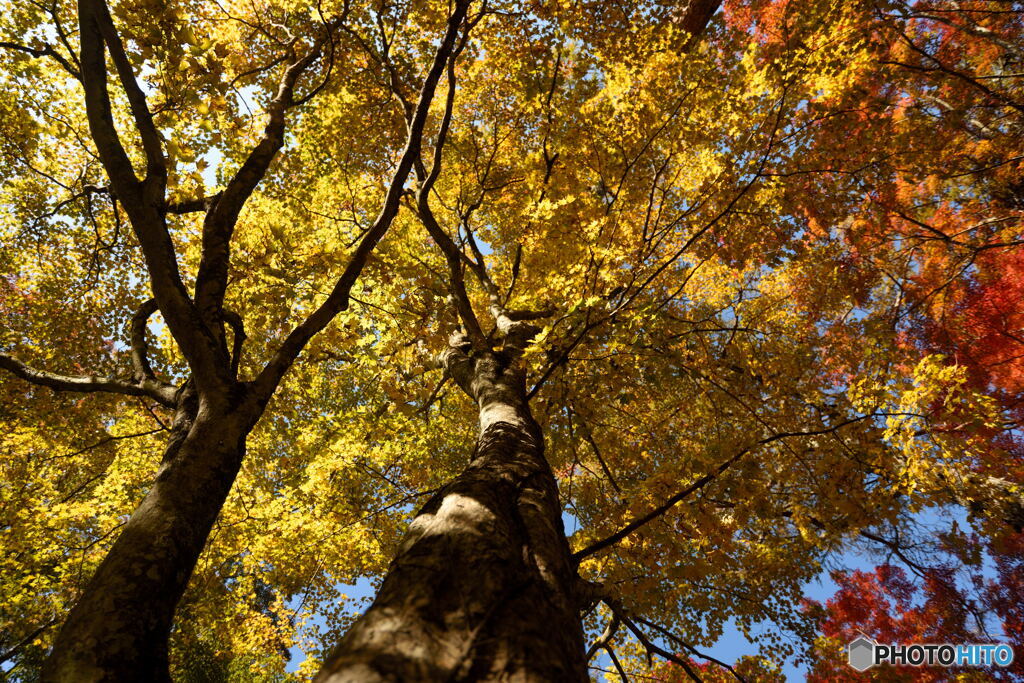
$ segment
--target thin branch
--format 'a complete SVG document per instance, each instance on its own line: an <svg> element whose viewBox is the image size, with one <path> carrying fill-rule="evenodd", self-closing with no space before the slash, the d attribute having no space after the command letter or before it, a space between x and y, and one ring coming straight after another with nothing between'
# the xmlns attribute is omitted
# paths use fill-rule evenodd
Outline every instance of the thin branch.
<svg viewBox="0 0 1024 683"><path fill-rule="evenodd" d="M574 415L580 418L581 431L584 439L591 447L607 479L617 494L621 496L622 491L605 460L593 436L592 431L586 421L577 411L573 410L570 415Z"/></svg>
<svg viewBox="0 0 1024 683"><path fill-rule="evenodd" d="M605 594L602 599L612 611L633 634L640 641L646 652L649 668L652 663L652 655L657 655L680 666L692 681L703 681L693 669L689 662L678 656L653 643L648 637L634 622L627 614L625 609L619 601Z"/></svg>
<svg viewBox="0 0 1024 683"><path fill-rule="evenodd" d="M36 58L49 57L57 61L64 70L70 75L77 80L81 81L81 73L71 63L67 58L62 55L51 45L46 45L41 48L36 48L16 43L5 41L0 41L0 49L9 49L22 52L30 55Z"/></svg>
<svg viewBox="0 0 1024 683"><path fill-rule="evenodd" d="M626 673L619 660L613 648L608 643L601 646L608 654L619 675L622 682L624 683L628 683L629 680Z"/></svg>
<svg viewBox="0 0 1024 683"><path fill-rule="evenodd" d="M881 63L904 67L911 70L925 72L933 72L937 70L948 75L959 79L996 100L1016 110L1020 113L1024 113L1024 105L1002 93L991 89L970 75L952 68L919 46L901 29L896 29L901 39L914 51L934 64L934 68L930 68L896 61L881 61Z"/></svg>
<svg viewBox="0 0 1024 683"><path fill-rule="evenodd" d="M13 646L0 654L0 663L6 662L13 658L21 649L30 644L35 640L47 629L57 623L57 618L52 618L35 629Z"/></svg>
<svg viewBox="0 0 1024 683"><path fill-rule="evenodd" d="M746 679L741 676L735 671L734 667L714 657L701 652L694 647L663 627L649 620L643 618L637 617L637 621L657 631L667 638L689 651L694 655L700 658L713 663L725 669L735 678L742 683L745 683Z"/></svg>
<svg viewBox="0 0 1024 683"><path fill-rule="evenodd" d="M163 432L169 431L167 427L161 425L161 427L135 433L120 435L110 435L96 442L77 450L71 452L54 455L44 459L43 462L48 462L52 460L68 458L73 457L116 441L137 438Z"/></svg>
<svg viewBox="0 0 1024 683"><path fill-rule="evenodd" d="M755 449L773 442L792 437L813 436L831 433L843 427L876 416L872 414L849 419L836 425L818 430L776 433L742 449L712 471L702 476L646 514L634 519L617 532L601 540L596 542L573 554L573 559L577 562L593 554L618 543L636 530L662 515L693 493L701 489L735 464L745 455Z"/></svg>
<svg viewBox="0 0 1024 683"><path fill-rule="evenodd" d="M429 409L434 402L439 398L441 390L450 378L446 373L436 385L422 405L417 409L416 413L423 413L427 420L429 421Z"/></svg>
<svg viewBox="0 0 1024 683"><path fill-rule="evenodd" d="M904 552L904 548L895 541L887 539L881 536L865 530L860 530L859 535L867 539L883 545L887 548L908 566L920 575L924 575L928 573L929 569L910 559ZM817 522L817 520L812 520L812 523ZM819 521L816 526L820 525Z"/></svg>

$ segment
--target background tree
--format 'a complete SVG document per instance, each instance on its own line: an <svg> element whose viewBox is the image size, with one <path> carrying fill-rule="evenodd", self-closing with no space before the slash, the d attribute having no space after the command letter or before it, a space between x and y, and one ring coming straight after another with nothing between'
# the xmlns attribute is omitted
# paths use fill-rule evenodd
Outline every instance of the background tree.
<svg viewBox="0 0 1024 683"><path fill-rule="evenodd" d="M167 678L167 641L174 611L244 457L246 439L289 367L308 342L348 306L349 290L397 212L401 189L419 150L436 83L450 58L466 15L467 3L458 3L441 21L441 37L410 113L405 145L374 223L365 231L332 290L270 351L268 360L249 382L237 378L246 336L243 317L225 306L233 234L241 211L285 142L286 113L322 91L339 52L335 34L350 18L347 4L334 13L269 15L239 39L257 40L239 61L255 58L256 65L237 74L266 78L265 126L252 145L242 138L230 142L239 166L223 175L224 189L209 195L194 190L203 180L178 183L177 194L192 189L192 197L179 202L168 196L169 182L183 170L178 163L184 145L205 142L214 136L209 117L194 131L164 139L160 127L174 128L185 112L173 110L191 103L204 118L211 112L209 98L230 117L236 107L226 106L224 95L237 84L220 60L234 50L209 38L198 43L185 7L162 7L164 18L179 22L173 46L162 45L169 29L160 25L158 34L128 33L138 49L130 56L106 3L83 0L77 6L78 50L72 49L60 6L32 5L10 18L16 29L42 30L30 22L48 13L59 44L38 48L22 43L6 43L7 48L34 57L48 57L62 71L61 78L78 80L84 95L78 121L58 118L57 138L73 136L84 115L88 133L75 138L78 161L77 180L64 182L37 168L28 154L18 157L32 172L66 189L82 189L42 218L60 221L63 209L82 198L99 243L107 247L88 200L94 195L108 196L117 232L124 217L134 233L153 295L133 313L130 332L131 380L65 375L36 370L7 353L0 360L4 368L25 381L59 391L102 391L146 398L174 412L170 426L152 417L170 432L162 461L151 487L84 588L60 630L43 670L49 679ZM146 325L157 309L189 370L183 382L177 385L157 379L147 354ZM186 288L168 216L202 213L190 288ZM151 69L163 104L152 110L135 71ZM176 72L196 71L197 79L166 74L167 57L180 59ZM109 182L99 186L86 183L91 165L100 167ZM215 12L237 29L251 25L219 6ZM114 75L122 108L115 109L107 81ZM118 129L118 118L133 140L134 161ZM259 53L263 42L275 54L268 65ZM318 81L308 78L315 65L320 65ZM296 89L309 80L304 93Z"/></svg>
<svg viewBox="0 0 1024 683"><path fill-rule="evenodd" d="M822 635L812 656L809 680L857 680L843 658L837 656L839 643L846 644L864 632L884 642L898 643L931 642L969 643L981 639L1006 641L1016 651L1021 646L1020 593L1020 548L1006 548L997 557L997 573L995 579L985 579L978 570L964 586L957 579L958 562L948 562L945 567L917 568L922 589L918 588L900 566L881 565L872 572L857 571L835 575L840 591L825 604L821 626ZM1018 661L1009 667L982 672L965 668L953 671L938 669L922 671L907 667L883 667L870 673L879 680L947 680L953 675L966 680L1019 680L1022 670ZM976 591L981 600L973 599Z"/></svg>
<svg viewBox="0 0 1024 683"><path fill-rule="evenodd" d="M802 171L808 178L801 200L816 230L847 215L842 227L821 238L842 240L855 257L851 266L862 274L877 269L901 287L901 299L891 312L904 344L925 352L942 353L966 370L968 383L998 404L1004 421L983 437L990 442L970 464L971 472L947 481L952 499L984 518L986 505L1000 506L1003 523L982 523L984 540L967 542L954 517L924 526L910 524L883 530L884 541L866 540L881 556L906 568L897 578L929 596L925 606L910 608L908 586L895 603L881 597L890 584L859 573L842 575L840 594L830 603L824 634L830 638L829 665L818 676L837 676L834 655L838 635L858 629L875 636L926 639L923 631L957 619L973 604L967 627L941 639L969 640L981 633L1018 642L1016 620L1004 599L1015 591L1011 568L1020 564L1021 503L1013 482L1020 482L1020 408L1017 274L1020 240L1020 161L1021 101L1019 72L1021 11L1017 4L899 2L876 7L872 52L887 78L859 78L833 103L820 125L830 132L817 143L829 151L825 167L808 164ZM845 609L844 591L855 585L877 598L878 618L906 624L909 610L918 612L909 632L881 626ZM823 207L836 208L817 199L845 187L850 202L819 225ZM994 565L999 576L991 583L978 575L983 564ZM862 143L855 150L841 142L854 130ZM779 10L779 4L767 3L746 18ZM892 577L901 570L878 566L875 577ZM941 594L961 596L955 601L937 599ZM963 425L951 422L945 429L955 431ZM892 143L905 138L906 148Z"/></svg>
<svg viewBox="0 0 1024 683"><path fill-rule="evenodd" d="M69 6L27 6L5 18L4 45L19 61L3 85L6 128L4 288L6 394L5 477L4 655L29 677L71 603L106 599L113 584L134 585L110 622L139 639L132 647L159 676L170 630L170 668L185 676L190 653L203 652L234 670L279 671L296 643L312 655L301 674L311 674L344 631L322 677L364 671L477 678L500 671L583 679L588 654L612 651L623 674L642 672L658 654L694 677L719 663L690 665L732 619L746 633L765 621L764 650L781 659L813 640L815 620L800 608L801 588L836 552L861 538L884 545L924 507L971 505L983 532L1007 523L1018 499L1013 451L991 445L1013 435L1011 409L975 380L970 368L930 353L917 286L938 262L954 292L978 273L955 265L960 246L941 239L937 258L905 223L873 223L896 169L949 165L924 143L956 137L960 118L857 117L893 92L931 91L940 70L891 65L888 50L916 4L789 2L716 4L328 5L192 5L79 7L80 34ZM68 650L59 637L51 661L135 671L116 636ZM166 487L190 533L130 534ZM156 434L187 430L216 444L170 460L154 482ZM386 574L374 606L351 626L338 585ZM116 564L127 545L143 555L191 539L153 578ZM952 106L1000 117L1018 80L998 78L998 97L974 88ZM1012 45L1020 42L1018 17L993 11L970 18ZM986 70L991 56L956 47L954 57ZM974 172L954 180L971 199L986 185ZM128 625L157 602L149 631ZM1013 221L1004 220L994 243L1015 241ZM132 379L80 380L130 367ZM430 494L403 542L403 524Z"/></svg>

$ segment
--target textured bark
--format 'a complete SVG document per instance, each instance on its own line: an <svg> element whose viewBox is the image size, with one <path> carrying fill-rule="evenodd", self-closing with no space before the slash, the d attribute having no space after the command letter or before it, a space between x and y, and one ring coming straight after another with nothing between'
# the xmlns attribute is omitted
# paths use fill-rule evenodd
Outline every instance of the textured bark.
<svg viewBox="0 0 1024 683"><path fill-rule="evenodd" d="M683 48L683 52L689 52L698 42L711 19L721 5L721 0L689 0L681 14L681 28L690 34L690 38Z"/></svg>
<svg viewBox="0 0 1024 683"><path fill-rule="evenodd" d="M479 403L481 433L469 467L428 502L412 524L370 609L359 618L329 657L316 680L320 683L348 681L456 681L499 680L572 682L587 680L581 619L574 593L575 577L564 532L555 479L543 453L543 438L526 402L521 372L503 367L501 358L491 353L469 362L472 376L460 381Z"/></svg>
<svg viewBox="0 0 1024 683"><path fill-rule="evenodd" d="M195 398L190 385L186 385L160 470L149 493L131 517L62 626L43 671L43 681L169 681L167 643L176 604L183 593L212 526L237 474L244 452L244 439L252 421L243 419L244 411L213 410Z"/></svg>

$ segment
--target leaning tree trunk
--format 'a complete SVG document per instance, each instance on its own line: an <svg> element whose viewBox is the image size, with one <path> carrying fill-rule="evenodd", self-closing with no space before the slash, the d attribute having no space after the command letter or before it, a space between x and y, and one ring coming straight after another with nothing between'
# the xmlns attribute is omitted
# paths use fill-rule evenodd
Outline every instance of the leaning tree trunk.
<svg viewBox="0 0 1024 683"><path fill-rule="evenodd" d="M209 533L239 469L244 453L245 437L252 425L242 410L231 411L227 405L216 408L198 402L188 387L179 402L174 425L155 483L127 523L64 623L43 669L42 680L66 682L121 681L169 681L167 644L175 607L186 586Z"/></svg>
<svg viewBox="0 0 1024 683"><path fill-rule="evenodd" d="M544 456L542 435L525 399L523 372L506 366L500 356L489 353L471 362L472 376L463 384L479 405L480 436L468 468L427 503L414 520L370 609L357 620L324 664L317 683L348 681L452 681L499 680L572 682L587 680L581 619L574 593L575 577L562 521L555 478Z"/></svg>

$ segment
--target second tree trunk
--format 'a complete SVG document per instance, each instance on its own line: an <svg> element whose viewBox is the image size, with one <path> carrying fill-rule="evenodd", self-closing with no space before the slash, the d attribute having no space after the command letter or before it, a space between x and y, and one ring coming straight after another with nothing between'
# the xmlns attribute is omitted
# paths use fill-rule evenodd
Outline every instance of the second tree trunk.
<svg viewBox="0 0 1024 683"><path fill-rule="evenodd" d="M481 432L468 468L426 503L413 522L370 609L358 619L325 663L316 681L441 681L501 680L573 682L587 680L580 611L573 591L576 581L562 519L555 478L544 456L542 435L524 397L522 374L491 358L476 362L471 392L479 405Z"/></svg>

